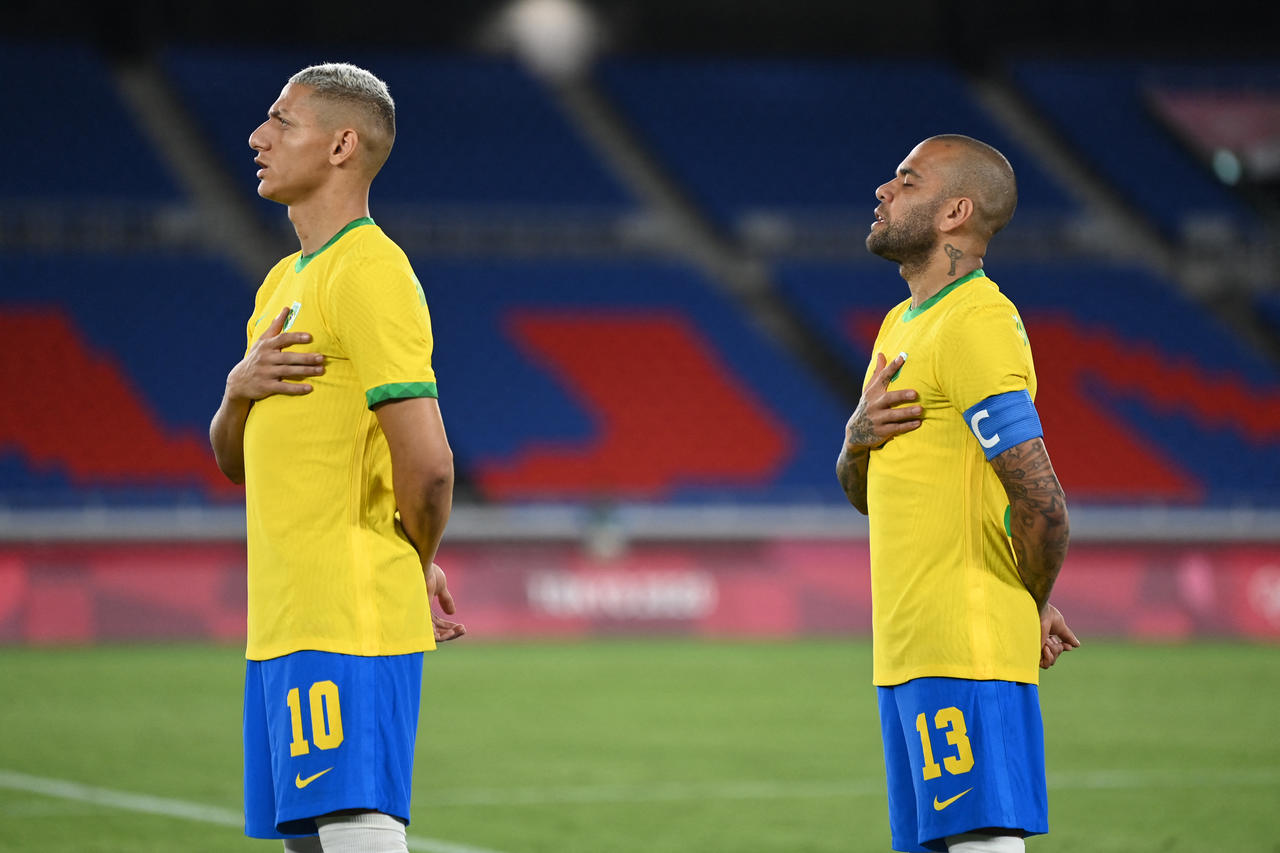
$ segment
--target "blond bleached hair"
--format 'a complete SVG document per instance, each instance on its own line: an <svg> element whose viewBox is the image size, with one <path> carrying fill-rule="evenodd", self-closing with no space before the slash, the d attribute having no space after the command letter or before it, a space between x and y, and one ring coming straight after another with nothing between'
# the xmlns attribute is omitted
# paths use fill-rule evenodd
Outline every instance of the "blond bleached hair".
<svg viewBox="0 0 1280 853"><path fill-rule="evenodd" d="M396 134L395 105L386 83L369 71L349 63L335 62L308 66L292 76L288 82L309 87L312 95L333 106L355 110L361 116L368 120L367 141L374 171L380 168L389 154Z"/></svg>

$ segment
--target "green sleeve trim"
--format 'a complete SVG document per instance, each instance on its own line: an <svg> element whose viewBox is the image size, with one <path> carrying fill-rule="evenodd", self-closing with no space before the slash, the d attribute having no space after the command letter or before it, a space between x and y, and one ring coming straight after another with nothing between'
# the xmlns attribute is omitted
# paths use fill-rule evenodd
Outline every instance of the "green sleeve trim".
<svg viewBox="0 0 1280 853"><path fill-rule="evenodd" d="M367 407L371 408L380 403L390 400L394 400L427 397L434 398L438 397L436 382L404 382L386 384L367 390L365 395Z"/></svg>

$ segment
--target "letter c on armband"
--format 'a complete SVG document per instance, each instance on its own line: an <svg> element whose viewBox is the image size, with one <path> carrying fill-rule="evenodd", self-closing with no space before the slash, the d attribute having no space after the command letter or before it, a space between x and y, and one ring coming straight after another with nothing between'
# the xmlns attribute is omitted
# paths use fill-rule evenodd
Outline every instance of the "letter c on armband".
<svg viewBox="0 0 1280 853"><path fill-rule="evenodd" d="M980 429L979 424L984 420L990 417L989 411L985 408L973 414L969 421L971 429L981 445L985 448L989 448L994 446L1000 442L1000 436L998 432L993 435L989 438L984 438Z"/></svg>
<svg viewBox="0 0 1280 853"><path fill-rule="evenodd" d="M965 410L964 417L983 450L988 461L1006 450L1023 442L1043 435L1042 426L1029 393L1026 389L993 395Z"/></svg>

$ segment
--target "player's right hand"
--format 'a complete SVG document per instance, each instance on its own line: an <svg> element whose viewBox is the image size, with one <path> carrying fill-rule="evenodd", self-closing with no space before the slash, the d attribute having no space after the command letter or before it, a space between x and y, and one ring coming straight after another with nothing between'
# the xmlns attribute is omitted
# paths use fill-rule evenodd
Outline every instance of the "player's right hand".
<svg viewBox="0 0 1280 853"><path fill-rule="evenodd" d="M265 332L255 341L242 361L233 368L227 377L227 393L233 399L258 400L275 394L302 395L312 392L313 386L304 382L284 380L317 376L324 373L324 355L319 353L286 351L288 347L311 342L310 333L282 331L291 309L286 307L272 322Z"/></svg>
<svg viewBox="0 0 1280 853"><path fill-rule="evenodd" d="M1079 640L1056 607L1047 603L1041 615L1042 643L1040 666L1043 670L1050 668L1062 654L1080 646Z"/></svg>
<svg viewBox="0 0 1280 853"><path fill-rule="evenodd" d="M875 448L895 436L918 429L922 422L923 408L918 405L903 405L915 401L919 395L912 389L888 390L889 383L906 361L902 354L887 362L883 353L877 353L875 370L864 390L858 406L846 425L846 443L854 448Z"/></svg>

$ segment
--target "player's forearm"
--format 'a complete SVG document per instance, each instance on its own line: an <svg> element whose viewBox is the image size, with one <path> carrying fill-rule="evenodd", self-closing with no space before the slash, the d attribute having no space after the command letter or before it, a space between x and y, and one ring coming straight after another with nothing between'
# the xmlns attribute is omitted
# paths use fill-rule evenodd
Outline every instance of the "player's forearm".
<svg viewBox="0 0 1280 853"><path fill-rule="evenodd" d="M403 529L419 554L424 570L433 561L451 511L454 476L453 459L436 398L417 397L386 402L378 405L374 410L387 441L390 453L394 494Z"/></svg>
<svg viewBox="0 0 1280 853"><path fill-rule="evenodd" d="M1033 598L1039 611L1043 612L1049 601L1050 595L1064 561L1069 539L1069 525L1064 504L1060 511L1040 505L1028 508L1015 506L1012 510L1014 533L1013 539L1020 577Z"/></svg>
<svg viewBox="0 0 1280 853"><path fill-rule="evenodd" d="M1041 611L1047 606L1052 589L1064 561L1069 541L1070 528L1065 496L1040 438L1013 447L991 460L1005 486L1010 502L1011 531L1020 577Z"/></svg>
<svg viewBox="0 0 1280 853"><path fill-rule="evenodd" d="M234 483L243 484L245 479L243 447L244 431L252 401L247 399L232 397L229 392L224 394L222 401L210 424L210 443L220 470Z"/></svg>
<svg viewBox="0 0 1280 853"><path fill-rule="evenodd" d="M447 458L436 459L412 472L395 472L393 476L397 506L405 532L417 550L424 568L429 566L434 559L451 513L454 478L452 455L448 454Z"/></svg>
<svg viewBox="0 0 1280 853"><path fill-rule="evenodd" d="M867 475L869 455L869 448L853 446L846 442L837 460L836 471L837 478L849 502L864 515L868 513L867 502Z"/></svg>

